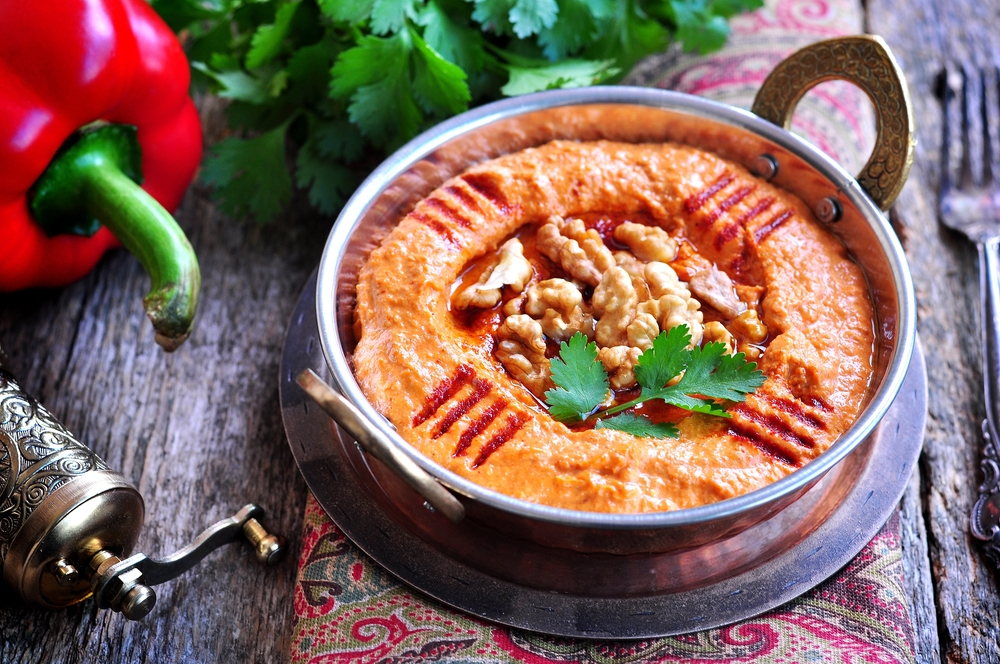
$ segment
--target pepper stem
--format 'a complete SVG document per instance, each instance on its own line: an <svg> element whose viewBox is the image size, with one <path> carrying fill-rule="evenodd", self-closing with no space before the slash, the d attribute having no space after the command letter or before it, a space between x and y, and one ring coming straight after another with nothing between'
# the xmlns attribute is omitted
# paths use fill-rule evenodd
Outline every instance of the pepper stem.
<svg viewBox="0 0 1000 664"><path fill-rule="evenodd" d="M62 233L93 234L102 223L142 264L152 281L151 291L143 298L143 305L156 333L156 342L167 351L174 351L191 333L200 289L200 273L197 259L188 240L171 215L151 196L141 188L141 153L134 128L126 125L102 125L83 129L65 144L33 187L31 194L31 208L36 221L50 236Z"/></svg>
<svg viewBox="0 0 1000 664"><path fill-rule="evenodd" d="M151 289L143 299L143 305L156 333L156 342L169 352L174 350L190 335L200 292L200 272L196 256L186 236L169 213L153 198L115 166L106 163L89 168L82 174L85 180L84 195L86 206L142 264L151 279Z"/></svg>

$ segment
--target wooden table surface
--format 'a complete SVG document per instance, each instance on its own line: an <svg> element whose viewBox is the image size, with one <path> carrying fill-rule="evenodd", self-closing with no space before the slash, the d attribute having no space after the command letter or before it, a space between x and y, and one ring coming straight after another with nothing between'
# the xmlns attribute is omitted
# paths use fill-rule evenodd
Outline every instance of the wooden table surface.
<svg viewBox="0 0 1000 664"><path fill-rule="evenodd" d="M203 187L194 186L177 213L200 258L204 283L196 334L172 356L161 352L140 309L147 281L136 260L124 252L112 252L85 280L64 289L0 296L0 337L24 386L144 495L148 512L138 551L161 557L186 544L206 526L253 500L269 511L265 524L289 537L292 559L274 570L256 567L248 546L229 545L180 578L157 588L158 605L143 622L130 622L89 602L56 613L29 608L0 595L0 662L279 662L287 660L293 615L295 568L306 488L295 467L281 425L276 383L284 329L298 294L318 260L330 222L299 207L266 229L228 219L216 211ZM970 537L966 522L980 480L981 422L984 416L975 248L958 235L941 229L935 216L942 111L935 93L940 71L948 60L970 61L1000 52L1000 1L867 0L867 31L882 35L892 47L909 81L919 138L914 169L891 215L904 240L917 290L919 329L929 371L929 415L923 455L902 503L906 579L917 635L918 662L1000 662L1000 601L995 570ZM218 114L205 110L210 128Z"/></svg>

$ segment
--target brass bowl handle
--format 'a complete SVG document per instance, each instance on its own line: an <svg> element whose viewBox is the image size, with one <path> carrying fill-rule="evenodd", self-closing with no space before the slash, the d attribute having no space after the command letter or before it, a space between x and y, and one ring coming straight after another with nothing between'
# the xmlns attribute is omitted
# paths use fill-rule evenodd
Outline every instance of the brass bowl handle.
<svg viewBox="0 0 1000 664"><path fill-rule="evenodd" d="M872 34L832 39L816 43L799 50L780 63L767 78L755 97L751 112L788 130L795 107L809 89L826 80L841 79L854 83L868 95L876 109L877 137L872 155L857 178L859 184L880 209L887 210L899 194L908 176L913 160L916 141L915 126L910 99L904 76L888 46L881 37Z"/></svg>
<svg viewBox="0 0 1000 664"><path fill-rule="evenodd" d="M401 479L411 486L432 507L456 524L464 518L465 510L463 504L434 478L403 453L368 422L352 403L329 386L312 369L306 369L297 378L297 382L308 395L370 454L385 464Z"/></svg>

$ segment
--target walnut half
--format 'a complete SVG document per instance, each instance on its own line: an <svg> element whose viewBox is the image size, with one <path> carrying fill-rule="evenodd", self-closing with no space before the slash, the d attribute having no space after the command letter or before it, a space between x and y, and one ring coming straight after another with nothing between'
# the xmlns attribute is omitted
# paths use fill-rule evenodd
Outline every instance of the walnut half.
<svg viewBox="0 0 1000 664"><path fill-rule="evenodd" d="M512 376L526 386L532 393L541 398L552 386L549 361L546 357L546 344L540 323L524 313L507 317L496 333L499 342L496 348L496 356Z"/></svg>
<svg viewBox="0 0 1000 664"><path fill-rule="evenodd" d="M477 282L458 293L453 300L455 308L466 309L470 307L483 308L491 308L499 303L502 296L501 289L505 286L510 286L516 293L520 293L533 275L533 269L523 252L523 246L518 239L512 238L501 246L497 262L491 267L484 271Z"/></svg>
<svg viewBox="0 0 1000 664"><path fill-rule="evenodd" d="M592 286L598 286L605 271L615 265L615 259L595 229L586 229L582 220L576 219L566 220L558 216L553 216L537 231L536 240L538 249L549 258L561 266L569 275L583 283Z"/></svg>
<svg viewBox="0 0 1000 664"><path fill-rule="evenodd" d="M582 332L592 340L594 336L594 321L591 315L582 311L582 293L573 283L562 279L555 278L545 280L532 285L526 292L525 313L540 321L544 335L556 341L566 341L577 332Z"/></svg>

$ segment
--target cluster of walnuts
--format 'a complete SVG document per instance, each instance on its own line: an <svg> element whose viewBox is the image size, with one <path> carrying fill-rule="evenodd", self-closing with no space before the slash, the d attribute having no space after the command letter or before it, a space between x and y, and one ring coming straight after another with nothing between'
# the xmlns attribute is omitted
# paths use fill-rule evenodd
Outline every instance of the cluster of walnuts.
<svg viewBox="0 0 1000 664"><path fill-rule="evenodd" d="M625 389L635 386L634 365L660 332L684 323L690 331L692 346L709 340L725 343L729 353L735 352L736 343L730 329L715 320L703 325L702 300L721 313L742 338L758 344L767 338L767 331L753 309L740 300L728 275L715 268L699 271L685 284L668 264L677 257L678 242L661 228L626 221L615 228L613 237L630 250L611 252L595 229L587 229L582 220L552 216L536 232L537 249L560 267L571 279L554 278L532 282L534 271L518 239L510 239L501 248L496 263L484 271L478 282L456 293L453 303L456 308L492 308L500 303L504 286L516 293L501 309L506 318L497 331L496 355L510 373L539 397L553 386L546 351L546 338L562 343L579 331L598 344L598 358L607 370L612 388ZM589 302L584 299L584 288L594 289Z"/></svg>

